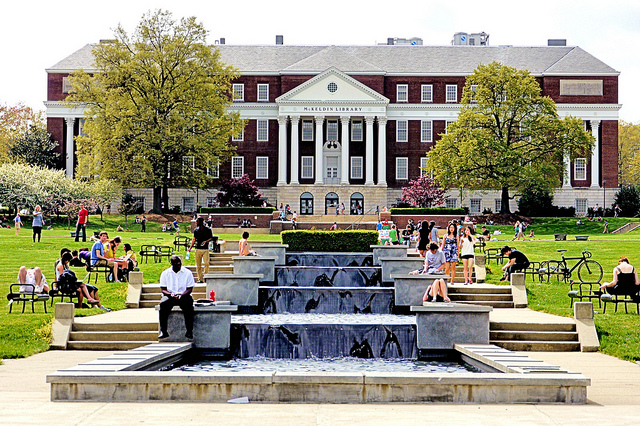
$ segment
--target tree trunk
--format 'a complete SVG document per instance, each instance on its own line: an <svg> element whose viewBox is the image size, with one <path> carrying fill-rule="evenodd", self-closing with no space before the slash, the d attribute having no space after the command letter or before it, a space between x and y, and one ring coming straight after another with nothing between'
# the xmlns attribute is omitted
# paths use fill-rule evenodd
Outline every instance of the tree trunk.
<svg viewBox="0 0 640 426"><path fill-rule="evenodd" d="M164 184L162 188L162 200L164 204L165 208L165 211L167 211L171 208L170 207L168 204L168 188L166 184Z"/></svg>
<svg viewBox="0 0 640 426"><path fill-rule="evenodd" d="M157 187L156 189L154 186L153 191L153 212L156 213L160 213L161 211L161 194L162 188Z"/></svg>
<svg viewBox="0 0 640 426"><path fill-rule="evenodd" d="M500 213L503 214L510 214L510 207L509 188L505 186L506 187L502 187L501 200L501 208Z"/></svg>

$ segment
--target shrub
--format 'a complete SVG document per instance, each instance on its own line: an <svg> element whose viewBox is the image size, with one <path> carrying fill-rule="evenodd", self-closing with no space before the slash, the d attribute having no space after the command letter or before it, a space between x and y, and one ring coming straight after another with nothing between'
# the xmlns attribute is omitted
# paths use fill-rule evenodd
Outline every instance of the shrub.
<svg viewBox="0 0 640 426"><path fill-rule="evenodd" d="M549 189L541 187L535 184L532 184L525 188L522 195L518 201L519 214L530 217L535 216L537 217L548 216L553 204L553 194Z"/></svg>
<svg viewBox="0 0 640 426"><path fill-rule="evenodd" d="M370 246L377 244L378 238L378 231L361 230L339 231L298 230L296 231L284 231L281 233L283 244L289 244L288 250L295 252L371 252Z"/></svg>
<svg viewBox="0 0 640 426"><path fill-rule="evenodd" d="M250 214L271 214L276 209L273 207L200 207L200 213L209 213L213 214L220 213L227 213Z"/></svg>
<svg viewBox="0 0 640 426"><path fill-rule="evenodd" d="M439 208L393 208L389 210L392 215L454 215L458 216L467 214L468 210L467 208Z"/></svg>
<svg viewBox="0 0 640 426"><path fill-rule="evenodd" d="M613 206L618 205L621 210L620 216L625 217L633 217L637 215L640 209L640 192L636 186L622 186L615 196Z"/></svg>

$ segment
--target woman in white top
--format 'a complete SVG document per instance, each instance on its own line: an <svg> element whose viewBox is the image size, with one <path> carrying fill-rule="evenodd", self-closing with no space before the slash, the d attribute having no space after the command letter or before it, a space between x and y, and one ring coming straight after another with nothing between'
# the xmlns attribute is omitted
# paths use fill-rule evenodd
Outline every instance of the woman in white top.
<svg viewBox="0 0 640 426"><path fill-rule="evenodd" d="M464 283L465 285L469 284L473 284L472 279L473 270L474 262L474 245L477 240L473 235L471 227L465 227L464 230L464 235L460 239L460 257L463 263Z"/></svg>

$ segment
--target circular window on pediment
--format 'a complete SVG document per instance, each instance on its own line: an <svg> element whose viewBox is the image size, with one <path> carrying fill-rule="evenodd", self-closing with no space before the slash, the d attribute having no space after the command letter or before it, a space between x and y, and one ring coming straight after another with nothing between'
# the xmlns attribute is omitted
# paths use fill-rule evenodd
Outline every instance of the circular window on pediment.
<svg viewBox="0 0 640 426"><path fill-rule="evenodd" d="M333 94L334 93L338 90L338 85L334 82L330 82L327 86L327 90L331 93Z"/></svg>

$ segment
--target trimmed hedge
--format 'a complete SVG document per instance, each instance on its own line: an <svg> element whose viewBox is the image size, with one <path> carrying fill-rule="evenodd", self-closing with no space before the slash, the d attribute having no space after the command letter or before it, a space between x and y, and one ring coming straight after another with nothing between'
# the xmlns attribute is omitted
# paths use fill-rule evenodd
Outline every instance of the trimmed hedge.
<svg viewBox="0 0 640 426"><path fill-rule="evenodd" d="M464 215L468 213L468 208L392 208L389 210L392 215L455 215L459 216Z"/></svg>
<svg viewBox="0 0 640 426"><path fill-rule="evenodd" d="M296 230L294 231L283 231L281 234L283 244L289 244L288 250L294 252L368 252L372 251L370 245L376 245L378 241L378 232L371 230L328 231L322 230Z"/></svg>
<svg viewBox="0 0 640 426"><path fill-rule="evenodd" d="M213 214L220 213L249 214L272 214L275 209L274 207L200 207L200 213L209 213Z"/></svg>

